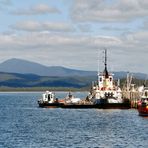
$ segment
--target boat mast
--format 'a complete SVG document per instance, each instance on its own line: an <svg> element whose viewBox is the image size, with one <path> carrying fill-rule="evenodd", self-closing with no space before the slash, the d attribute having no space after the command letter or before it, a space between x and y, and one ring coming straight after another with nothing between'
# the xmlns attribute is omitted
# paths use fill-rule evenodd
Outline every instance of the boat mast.
<svg viewBox="0 0 148 148"><path fill-rule="evenodd" d="M108 78L109 75L107 69L107 49L105 49L105 63L104 61L105 67L104 72L105 78Z"/></svg>
<svg viewBox="0 0 148 148"><path fill-rule="evenodd" d="M105 48L105 69L107 69L107 50Z"/></svg>
<svg viewBox="0 0 148 148"><path fill-rule="evenodd" d="M99 59L100 61L99 56L99 49L98 51L98 58L97 56L98 61L98 65L97 65L98 67L97 72L98 78L97 85L99 81L100 69L100 63Z"/></svg>

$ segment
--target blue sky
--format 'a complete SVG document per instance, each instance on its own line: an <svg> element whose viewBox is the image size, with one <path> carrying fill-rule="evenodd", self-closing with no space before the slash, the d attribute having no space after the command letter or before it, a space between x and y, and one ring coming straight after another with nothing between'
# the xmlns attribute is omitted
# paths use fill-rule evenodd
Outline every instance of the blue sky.
<svg viewBox="0 0 148 148"><path fill-rule="evenodd" d="M49 66L64 66L70 68L86 70L97 70L98 54L100 59L102 59L102 50L107 47L108 51L108 63L110 71L122 71L141 72L148 73L148 69L146 63L148 63L148 8L148 0L31 0L27 1L15 0L0 0L0 16L1 20L0 25L0 62L13 58L18 58L32 61Z"/></svg>

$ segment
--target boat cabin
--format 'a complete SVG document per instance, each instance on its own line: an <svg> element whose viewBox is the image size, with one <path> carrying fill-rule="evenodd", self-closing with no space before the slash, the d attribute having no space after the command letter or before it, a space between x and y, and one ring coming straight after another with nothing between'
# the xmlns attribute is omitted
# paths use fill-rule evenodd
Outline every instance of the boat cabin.
<svg viewBox="0 0 148 148"><path fill-rule="evenodd" d="M100 74L98 76L98 82L99 80L98 85L99 83L99 89L102 90L112 90L113 88L113 77L110 73L110 76L109 74L107 78L106 75L102 74L104 75Z"/></svg>
<svg viewBox="0 0 148 148"><path fill-rule="evenodd" d="M55 96L52 92L48 91L46 91L42 96L43 101L46 102L51 103L55 102Z"/></svg>
<svg viewBox="0 0 148 148"><path fill-rule="evenodd" d="M144 87L144 89L142 93L142 98L148 98L148 87Z"/></svg>

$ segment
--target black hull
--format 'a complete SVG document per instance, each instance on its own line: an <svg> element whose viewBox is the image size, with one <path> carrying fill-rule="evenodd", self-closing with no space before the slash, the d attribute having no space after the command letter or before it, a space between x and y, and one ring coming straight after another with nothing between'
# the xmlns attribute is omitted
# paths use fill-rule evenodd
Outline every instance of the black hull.
<svg viewBox="0 0 148 148"><path fill-rule="evenodd" d="M61 103L39 103L39 107L46 108L57 108L61 106Z"/></svg>
<svg viewBox="0 0 148 148"><path fill-rule="evenodd" d="M65 108L78 109L94 109L92 108L99 109L130 109L131 107L132 106L128 103L108 103L104 104L98 104L90 105L86 104L88 105L81 104L83 105L75 104L66 104L60 105L61 108Z"/></svg>
<svg viewBox="0 0 148 148"><path fill-rule="evenodd" d="M83 105L75 104L65 104L60 106L61 108L65 108L78 109L89 109L98 108L98 105L93 105L89 104L91 105L86 104L88 105L81 104Z"/></svg>
<svg viewBox="0 0 148 148"><path fill-rule="evenodd" d="M118 103L108 103L92 104L66 104L57 102L53 103L42 103L38 102L39 106L39 107L46 108L64 108L79 109L94 109L92 108L99 109L130 109L131 107L131 106L130 102Z"/></svg>
<svg viewBox="0 0 148 148"><path fill-rule="evenodd" d="M148 113L143 112L139 112L139 116L148 117Z"/></svg>

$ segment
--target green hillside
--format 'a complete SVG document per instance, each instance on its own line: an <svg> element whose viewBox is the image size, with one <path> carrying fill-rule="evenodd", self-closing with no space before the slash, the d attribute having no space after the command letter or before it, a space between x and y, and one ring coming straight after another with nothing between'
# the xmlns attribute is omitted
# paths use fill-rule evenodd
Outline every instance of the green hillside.
<svg viewBox="0 0 148 148"><path fill-rule="evenodd" d="M44 90L48 88L55 90L89 90L91 86L92 82L97 80L97 76L73 76L65 77L67 76L61 77L55 76L40 76L32 74L24 74L12 73L8 73L0 72L0 91L9 90ZM139 86L146 82L144 81L146 80L134 78L131 82L137 85L135 86ZM120 80L121 87L123 87L125 85L126 81L125 77Z"/></svg>
<svg viewBox="0 0 148 148"><path fill-rule="evenodd" d="M41 76L30 74L25 74L9 73L5 73L1 72L0 75L0 85L1 89L4 88L25 88L42 87L59 88L78 88L76 89L86 88L91 85L91 82L96 80L96 78L92 76L80 77L81 76L69 77L57 77Z"/></svg>

